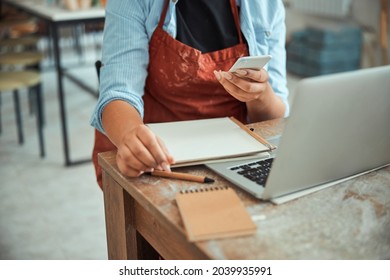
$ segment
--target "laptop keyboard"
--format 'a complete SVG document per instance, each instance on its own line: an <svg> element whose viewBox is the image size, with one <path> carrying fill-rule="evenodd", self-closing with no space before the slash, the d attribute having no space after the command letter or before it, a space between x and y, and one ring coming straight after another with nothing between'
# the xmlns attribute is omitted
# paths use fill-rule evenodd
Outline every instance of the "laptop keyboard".
<svg viewBox="0 0 390 280"><path fill-rule="evenodd" d="M268 159L254 162L248 163L241 165L232 167L229 169L244 177L260 185L265 186L265 183L269 174L272 164L274 158L270 158Z"/></svg>

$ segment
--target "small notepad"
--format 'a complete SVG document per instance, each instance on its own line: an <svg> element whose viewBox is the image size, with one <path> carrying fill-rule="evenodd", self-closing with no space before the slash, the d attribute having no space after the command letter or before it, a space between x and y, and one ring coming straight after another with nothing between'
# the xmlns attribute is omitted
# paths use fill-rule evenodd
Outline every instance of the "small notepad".
<svg viewBox="0 0 390 280"><path fill-rule="evenodd" d="M230 188L207 187L194 190L181 192L176 195L176 199L179 209L187 233L188 241L196 241L246 235L252 234L256 232L256 226L246 210L242 202L237 195L234 190Z"/></svg>

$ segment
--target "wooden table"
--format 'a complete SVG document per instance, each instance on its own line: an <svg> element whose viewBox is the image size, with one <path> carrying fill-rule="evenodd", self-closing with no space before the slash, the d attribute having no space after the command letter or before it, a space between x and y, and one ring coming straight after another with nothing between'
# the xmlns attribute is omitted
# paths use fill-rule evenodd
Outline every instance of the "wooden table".
<svg viewBox="0 0 390 280"><path fill-rule="evenodd" d="M212 177L216 179L215 186L229 186L235 189L258 227L256 234L252 236L205 241L193 243L187 241L178 209L174 197L177 192L198 184L184 181L153 177L146 175L136 178L125 178L118 170L115 160L115 151L99 154L99 161L103 169L104 197L108 250L109 259L142 259L155 258L159 254L165 259L390 259L390 167L379 170L280 205L275 205L269 202L257 200L217 175L203 166L179 168L184 172ZM255 124L249 126L255 128L255 132L267 137L281 133L285 120L274 120Z"/></svg>

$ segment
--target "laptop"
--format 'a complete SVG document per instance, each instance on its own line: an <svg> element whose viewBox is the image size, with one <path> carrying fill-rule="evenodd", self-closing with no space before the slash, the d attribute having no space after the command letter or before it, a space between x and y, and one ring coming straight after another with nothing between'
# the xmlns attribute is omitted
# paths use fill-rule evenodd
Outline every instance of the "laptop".
<svg viewBox="0 0 390 280"><path fill-rule="evenodd" d="M302 79L295 87L295 96L285 128L280 138L275 154L267 154L263 157L253 160L241 160L206 164L207 167L259 199L270 200L276 203L281 203L324 188L359 175L390 165L390 65Z"/></svg>

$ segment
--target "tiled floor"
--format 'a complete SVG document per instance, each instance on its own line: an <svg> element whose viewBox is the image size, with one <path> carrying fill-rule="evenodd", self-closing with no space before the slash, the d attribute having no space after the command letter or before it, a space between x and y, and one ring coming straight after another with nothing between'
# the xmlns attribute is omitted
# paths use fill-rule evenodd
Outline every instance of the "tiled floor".
<svg viewBox="0 0 390 280"><path fill-rule="evenodd" d="M25 143L22 147L17 144L17 139L12 98L11 93L2 95L1 112L3 131L0 137L0 259L107 259L105 232L103 196L95 181L93 166L89 163L65 168L64 162L59 113L56 76L53 70L44 70L43 76L46 122L45 133L47 156L43 159L39 158L35 121L34 116L29 114L26 92L22 92ZM70 139L71 158L76 160L90 157L93 141L93 130L89 125L89 119L96 101L96 99L65 79L64 85L66 93L66 106L68 114L68 127ZM88 55L84 66L73 68L72 72L93 86L97 86L96 74L93 64L98 55L92 50L87 52ZM64 63L77 64L79 58L69 55L64 58ZM289 81L291 87L295 84L296 79L292 77Z"/></svg>

